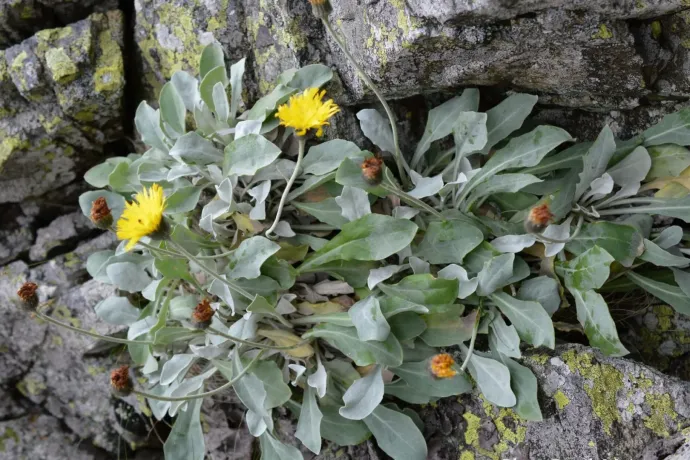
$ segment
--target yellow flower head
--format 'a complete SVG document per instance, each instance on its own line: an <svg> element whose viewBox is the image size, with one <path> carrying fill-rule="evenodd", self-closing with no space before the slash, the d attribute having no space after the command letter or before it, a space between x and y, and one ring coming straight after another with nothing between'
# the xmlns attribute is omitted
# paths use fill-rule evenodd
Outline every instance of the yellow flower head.
<svg viewBox="0 0 690 460"><path fill-rule="evenodd" d="M117 237L121 240L129 240L126 246L127 251L131 250L142 237L148 236L160 230L163 222L163 212L165 208L165 198L162 187L154 183L150 189L145 188L142 192L136 194L134 198L134 202L127 202L124 210L120 218L117 223Z"/></svg>
<svg viewBox="0 0 690 460"><path fill-rule="evenodd" d="M441 353L432 357L430 363L429 368L433 376L438 379L444 379L453 378L458 372L453 368L455 362L451 355L446 353Z"/></svg>
<svg viewBox="0 0 690 460"><path fill-rule="evenodd" d="M323 126L330 124L326 121L341 110L332 100L323 101L326 91L321 91L317 88L309 88L302 92L291 97L288 103L280 106L277 113L282 125L294 128L299 136L304 136L309 129L317 129L316 135L319 137L323 135Z"/></svg>

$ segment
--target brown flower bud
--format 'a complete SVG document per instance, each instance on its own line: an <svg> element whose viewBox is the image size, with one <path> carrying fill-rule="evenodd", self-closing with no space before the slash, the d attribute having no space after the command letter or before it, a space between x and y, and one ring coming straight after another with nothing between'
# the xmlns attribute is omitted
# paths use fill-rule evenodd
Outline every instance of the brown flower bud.
<svg viewBox="0 0 690 460"><path fill-rule="evenodd" d="M554 216L550 211L548 204L546 203L533 207L530 211L524 223L526 231L530 233L542 233L550 223Z"/></svg>
<svg viewBox="0 0 690 460"><path fill-rule="evenodd" d="M211 306L208 299L204 299L197 305L192 315L192 322L195 327L199 329L205 329L209 327L212 321L212 318L215 312Z"/></svg>
<svg viewBox="0 0 690 460"><path fill-rule="evenodd" d="M110 210L104 197L99 197L93 202L90 214L90 218L93 224L98 228L103 229L107 229L111 227L113 223L113 217Z"/></svg>
<svg viewBox="0 0 690 460"><path fill-rule="evenodd" d="M329 11L329 7L328 0L308 0L312 7L312 11L314 16L319 19L327 20Z"/></svg>
<svg viewBox="0 0 690 460"><path fill-rule="evenodd" d="M120 396L127 396L132 392L133 388L132 382L130 378L129 371L129 366L124 365L119 368L111 371L110 377L110 381L112 389L114 393Z"/></svg>
<svg viewBox="0 0 690 460"><path fill-rule="evenodd" d="M380 184L382 180L383 170L383 159L379 156L374 156L365 159L361 166L363 179L368 183L372 185L376 185Z"/></svg>
<svg viewBox="0 0 690 460"><path fill-rule="evenodd" d="M430 371L433 376L438 379L442 379L453 378L458 372L452 367L455 365L455 361L451 355L447 353L442 353L436 355L431 358L429 368Z"/></svg>
<svg viewBox="0 0 690 460"><path fill-rule="evenodd" d="M17 292L17 295L21 301L21 306L24 310L32 312L36 311L39 303L39 299L37 294L38 284L31 282L26 282L21 286Z"/></svg>

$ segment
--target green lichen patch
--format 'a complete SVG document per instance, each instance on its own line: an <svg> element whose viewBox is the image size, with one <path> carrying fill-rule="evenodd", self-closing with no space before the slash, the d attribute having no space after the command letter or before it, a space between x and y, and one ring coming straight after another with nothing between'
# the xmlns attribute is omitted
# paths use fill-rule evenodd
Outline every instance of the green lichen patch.
<svg viewBox="0 0 690 460"><path fill-rule="evenodd" d="M37 395L47 388L45 384L41 381L28 376L25 378L18 383L17 383L16 387L23 395L28 397Z"/></svg>
<svg viewBox="0 0 690 460"><path fill-rule="evenodd" d="M644 425L651 430L658 436L666 437L670 436L668 425L677 419L678 415L675 411L673 402L669 394L659 394L647 393L645 396L645 402L649 407L650 415L643 417Z"/></svg>
<svg viewBox="0 0 690 460"><path fill-rule="evenodd" d="M594 39L603 39L605 40L613 38L613 33L609 30L605 24L600 24L599 27L598 31L592 35L593 40Z"/></svg>
<svg viewBox="0 0 690 460"><path fill-rule="evenodd" d="M478 432L481 422L481 418L470 412L465 412L463 416L467 423L467 427L465 430L465 443L472 446L474 445L478 445L478 441L479 437Z"/></svg>
<svg viewBox="0 0 690 460"><path fill-rule="evenodd" d="M98 59L94 76L94 88L97 93L110 93L121 90L124 86L124 67L122 53L120 47L113 37L111 30L105 30L99 33L99 42L101 54Z"/></svg>
<svg viewBox="0 0 690 460"><path fill-rule="evenodd" d="M553 396L553 398L559 410L562 410L570 403L570 399L560 390L558 390Z"/></svg>
<svg viewBox="0 0 690 460"><path fill-rule="evenodd" d="M652 36L653 38L658 40L661 36L662 32L662 27L660 21L656 20L651 23L651 30Z"/></svg>
<svg viewBox="0 0 690 460"><path fill-rule="evenodd" d="M6 447L5 442L9 440L13 440L16 445L21 441L18 435L12 428L8 427L4 431L2 435L0 435L0 452L6 451Z"/></svg>
<svg viewBox="0 0 690 460"><path fill-rule="evenodd" d="M460 460L475 460L475 456L473 452L466 450L465 450L461 452L459 459Z"/></svg>
<svg viewBox="0 0 690 460"><path fill-rule="evenodd" d="M618 391L624 388L623 375L619 370L612 366L593 362L591 353L576 353L573 349L564 353L562 357L572 372L577 372L587 381L583 387L592 402L593 412L601 421L605 432L611 435L611 428L614 422L620 422L621 418L616 402Z"/></svg>
<svg viewBox="0 0 690 460"><path fill-rule="evenodd" d="M63 84L68 83L76 78L79 72L76 64L72 61L63 48L51 48L45 53L46 64L54 81Z"/></svg>

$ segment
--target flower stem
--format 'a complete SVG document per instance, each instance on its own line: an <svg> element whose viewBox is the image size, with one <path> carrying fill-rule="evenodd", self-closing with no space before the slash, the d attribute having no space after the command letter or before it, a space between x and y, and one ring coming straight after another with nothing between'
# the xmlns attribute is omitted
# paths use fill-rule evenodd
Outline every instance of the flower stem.
<svg viewBox="0 0 690 460"><path fill-rule="evenodd" d="M477 311L477 315L474 326L467 355L460 369L460 372L465 372L471 358L474 349L481 317L482 302L480 298L480 305Z"/></svg>
<svg viewBox="0 0 690 460"><path fill-rule="evenodd" d="M133 393L144 397L150 399L162 401L173 402L185 401L204 398L210 396L220 393L229 388L242 378L258 361L263 353L262 349L257 355L246 367L230 380L221 386L213 390L189 396L175 397L160 396L136 390L133 390Z"/></svg>
<svg viewBox="0 0 690 460"><path fill-rule="evenodd" d="M251 294L239 286L226 279L216 272L203 264L200 260L190 253L181 245L171 240L168 241L183 255L196 264L209 275L250 300L255 299Z"/></svg>
<svg viewBox="0 0 690 460"><path fill-rule="evenodd" d="M411 169L403 157L399 145L399 139L396 121L395 117L390 107L385 99L376 86L353 57L345 44L333 29L329 19L324 17L322 20L327 31L339 47L367 85L374 93L377 97L385 110L390 122L395 150L394 155L399 174L401 178L406 185L411 185L407 175Z"/></svg>
<svg viewBox="0 0 690 460"><path fill-rule="evenodd" d="M300 172L300 169L304 154L305 149L306 139L302 136L298 136L298 156L294 171L288 181L281 197L275 219L272 225L265 233L266 237L274 239L273 233L279 222L282 215L283 208L287 199L289 193L296 179Z"/></svg>
<svg viewBox="0 0 690 460"><path fill-rule="evenodd" d="M154 343L149 341L132 340L122 339L114 337L106 336L79 328L62 322L40 312L36 312L36 316L41 319L61 327L83 335L89 336L94 338L113 343L124 344L152 345Z"/></svg>
<svg viewBox="0 0 690 460"><path fill-rule="evenodd" d="M272 350L288 350L297 348L306 344L310 342L310 340L303 340L294 345L288 346L276 346L268 345L256 342L249 341L232 336L224 333L214 328L210 327L207 329L211 334L220 336L228 339L234 342L247 345L252 346L256 348Z"/></svg>
<svg viewBox="0 0 690 460"><path fill-rule="evenodd" d="M541 234L534 234L539 241L555 244L563 243L567 243L571 241L577 237L582 227L584 220L584 216L580 215L575 229L572 235L568 238L564 240L553 239L548 237L546 237Z"/></svg>
<svg viewBox="0 0 690 460"><path fill-rule="evenodd" d="M405 192L397 188L391 179L387 177L379 186L385 190L397 196L402 200L420 209L430 213L442 220L446 221L446 218L439 212L427 204L420 200L411 196Z"/></svg>

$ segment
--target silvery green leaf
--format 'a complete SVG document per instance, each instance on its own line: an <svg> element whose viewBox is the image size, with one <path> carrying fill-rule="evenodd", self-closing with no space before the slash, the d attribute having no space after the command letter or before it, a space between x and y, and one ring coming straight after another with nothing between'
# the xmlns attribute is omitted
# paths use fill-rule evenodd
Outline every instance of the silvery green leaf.
<svg viewBox="0 0 690 460"><path fill-rule="evenodd" d="M110 324L124 326L128 326L136 322L139 318L141 311L133 306L126 297L112 296L101 301L94 307L96 315L101 319Z"/></svg>
<svg viewBox="0 0 690 460"><path fill-rule="evenodd" d="M317 370L307 377L307 384L315 389L319 398L323 398L326 395L328 379L328 375L325 368L322 364L320 359L317 360Z"/></svg>
<svg viewBox="0 0 690 460"><path fill-rule="evenodd" d="M345 327L327 323L321 323L302 336L305 339L312 337L322 338L332 346L338 349L353 360L359 366L365 366L377 363L388 366L399 366L402 362L402 349L400 343L393 335L389 335L385 342L371 341L364 342L360 340L357 331L354 327Z"/></svg>
<svg viewBox="0 0 690 460"><path fill-rule="evenodd" d="M567 240L570 236L570 224L572 219L570 216L566 221L558 225L553 224L549 225L543 233L545 237L555 240ZM552 257L556 255L564 249L566 243L554 243L544 242L545 250L545 257Z"/></svg>
<svg viewBox="0 0 690 460"><path fill-rule="evenodd" d="M231 203L234 201L233 190L236 183L236 178L232 177L228 177L230 178L225 178L217 185L215 187L219 198L227 203Z"/></svg>
<svg viewBox="0 0 690 460"><path fill-rule="evenodd" d="M211 283L208 289L209 293L216 295L223 300L227 306L231 309L233 316L235 313L235 305L234 300L228 286L224 283L216 279L214 279ZM222 274L221 277L226 278Z"/></svg>
<svg viewBox="0 0 690 460"><path fill-rule="evenodd" d="M356 303L348 310L348 314L353 324L357 330L359 339L365 341L385 341L390 332L390 327L381 311L380 304L376 297L372 295L361 300Z"/></svg>
<svg viewBox="0 0 690 460"><path fill-rule="evenodd" d="M690 150L681 146L673 144L665 144L647 148L651 158L651 168L646 178L649 181L659 178L666 177L674 177L690 165Z"/></svg>
<svg viewBox="0 0 690 460"><path fill-rule="evenodd" d="M216 120L207 104L201 100L197 102L197 103L194 109L194 118L197 128L203 135L208 136L216 132L216 130L220 128L217 124Z"/></svg>
<svg viewBox="0 0 690 460"><path fill-rule="evenodd" d="M257 437L262 436L266 431L268 427L264 419L258 414L250 410L248 410L245 417L248 430L252 436Z"/></svg>
<svg viewBox="0 0 690 460"><path fill-rule="evenodd" d="M354 143L339 139L335 139L315 146L310 148L302 163L303 174L310 174L318 176L324 175L336 170L344 159L358 155L362 151Z"/></svg>
<svg viewBox="0 0 690 460"><path fill-rule="evenodd" d="M319 221L337 228L339 228L348 223L348 220L342 216L342 209L337 203L335 198L330 197L319 202L293 202L292 204L299 210L313 216Z"/></svg>
<svg viewBox="0 0 690 460"><path fill-rule="evenodd" d="M573 259L561 262L557 262L556 269L557 273L563 277L566 287L586 291L599 288L605 283L609 276L610 268L611 263L616 259L600 247L596 245Z"/></svg>
<svg viewBox="0 0 690 460"><path fill-rule="evenodd" d="M425 460L427 456L427 447L426 442L421 432L409 416L380 405L363 421L375 437L378 445L384 452L396 460Z"/></svg>
<svg viewBox="0 0 690 460"><path fill-rule="evenodd" d="M262 419L263 419L267 426L272 426L272 422L269 411L265 407L267 395L263 382L254 374L248 373L241 377L233 386L236 394L244 406ZM234 375L239 375L243 368L239 353L237 348L235 348L232 361L232 373L228 373L225 368L219 367L220 371L227 380L231 380Z"/></svg>
<svg viewBox="0 0 690 460"><path fill-rule="evenodd" d="M471 251L481 243L483 239L483 233L476 227L472 225L457 221L445 221L443 222L435 221L430 223L422 241L417 248L416 255L426 260L432 264L439 264L462 263L463 258Z"/></svg>
<svg viewBox="0 0 690 460"><path fill-rule="evenodd" d="M230 204L222 200L213 200L203 207L199 224L202 229L215 235L215 229L213 226L213 221L230 210Z"/></svg>
<svg viewBox="0 0 690 460"><path fill-rule="evenodd" d="M258 322L261 318L260 315L251 312L247 312L238 320L231 325L227 334L246 340L253 340L256 336Z"/></svg>
<svg viewBox="0 0 690 460"><path fill-rule="evenodd" d="M274 233L279 236L288 238L295 237L296 233L292 229L289 223L286 221L280 220L274 230Z"/></svg>
<svg viewBox="0 0 690 460"><path fill-rule="evenodd" d="M187 163L192 163L204 165L222 161L223 155L222 151L216 148L212 142L205 139L195 132L190 132L177 139L173 147L170 151L170 155Z"/></svg>
<svg viewBox="0 0 690 460"><path fill-rule="evenodd" d="M219 66L209 71L201 80L199 89L201 98L211 111L216 111L215 103L213 97L213 89L219 82L224 89L228 86L229 82L226 69L224 65L219 65Z"/></svg>
<svg viewBox="0 0 690 460"><path fill-rule="evenodd" d="M680 198L649 198L649 204L629 208L610 210L609 209L601 211L601 215L620 214L658 214L664 216L677 218L682 220L687 223L690 223L690 195Z"/></svg>
<svg viewBox="0 0 690 460"><path fill-rule="evenodd" d="M297 89L286 86L282 84L276 86L272 92L258 100L250 110L246 114L246 119L251 120L265 120L266 116L274 111L277 106L285 102L293 94L297 92Z"/></svg>
<svg viewBox="0 0 690 460"><path fill-rule="evenodd" d="M340 415L347 419L354 420L362 420L371 414L381 402L384 394L383 368L381 365L377 365L366 375L352 384L348 389L343 396L343 401L345 405L339 409Z"/></svg>
<svg viewBox="0 0 690 460"><path fill-rule="evenodd" d="M107 265L106 272L108 277L116 287L122 290L133 293L142 291L152 281L149 275L137 264L130 262L119 262Z"/></svg>
<svg viewBox="0 0 690 460"><path fill-rule="evenodd" d="M454 138L456 159L459 157L464 157L473 152L481 151L487 143L487 114L468 111L460 113L457 118L452 130Z"/></svg>
<svg viewBox="0 0 690 460"><path fill-rule="evenodd" d="M175 86L170 81L162 87L159 98L160 113L162 120L172 127L173 130L180 135L185 133L185 122L186 110L185 105Z"/></svg>
<svg viewBox="0 0 690 460"><path fill-rule="evenodd" d="M425 274L430 273L430 264L427 262L417 257L411 256L408 261L411 268L414 274Z"/></svg>
<svg viewBox="0 0 690 460"><path fill-rule="evenodd" d="M172 356L170 360L166 361L162 368L159 383L162 385L169 385L179 377L183 372L187 370L194 360L195 360L196 356L192 354L177 354Z"/></svg>
<svg viewBox="0 0 690 460"><path fill-rule="evenodd" d="M191 186L187 187L181 187L171 194L166 200L165 214L185 213L194 210L198 203L202 191L202 187Z"/></svg>
<svg viewBox="0 0 690 460"><path fill-rule="evenodd" d="M272 436L269 432L265 432L260 437L261 460L302 460L304 458L299 450L295 447L283 443Z"/></svg>
<svg viewBox="0 0 690 460"><path fill-rule="evenodd" d="M396 151L391 128L389 120L385 118L375 109L365 109L357 112L357 117L360 121L360 127L365 136L383 151L394 152Z"/></svg>
<svg viewBox="0 0 690 460"><path fill-rule="evenodd" d="M227 354L227 348L220 346L212 345L196 345L190 343L189 346L193 354L201 358L208 359L214 359L226 356Z"/></svg>
<svg viewBox="0 0 690 460"><path fill-rule="evenodd" d="M585 194L581 201L585 202L592 200L597 200L609 194L613 191L614 185L614 180L608 173L604 173L600 178L594 179L591 183L589 192Z"/></svg>
<svg viewBox="0 0 690 460"><path fill-rule="evenodd" d="M234 139L237 140L250 134L259 135L262 127L262 122L258 120L244 120L237 123L235 127L235 134Z"/></svg>
<svg viewBox="0 0 690 460"><path fill-rule="evenodd" d="M199 81L188 73L184 71L176 71L172 76L171 81L184 103L185 108L190 112L193 112L196 105L200 98L198 89L199 85Z"/></svg>
<svg viewBox="0 0 690 460"><path fill-rule="evenodd" d="M262 381L267 394L265 405L266 409L270 409L281 406L287 402L291 397L292 393L289 387L283 380L283 373L274 360L260 360L250 372L257 376Z"/></svg>
<svg viewBox="0 0 690 460"><path fill-rule="evenodd" d="M289 71L285 72L278 77L278 82L297 89L304 90L311 88L321 87L332 79L333 75L333 72L331 68L322 64L312 64L299 68L293 72Z"/></svg>
<svg viewBox="0 0 690 460"><path fill-rule="evenodd" d="M501 353L508 357L521 358L520 345L520 338L514 325L507 325L501 314L497 314L493 320L489 325L489 342L491 346L491 349Z"/></svg>
<svg viewBox="0 0 690 460"><path fill-rule="evenodd" d="M678 267L682 268L690 265L690 259L687 258L681 255L676 255L660 247L650 240L644 239L644 252L640 257L640 259L660 267Z"/></svg>
<svg viewBox="0 0 690 460"><path fill-rule="evenodd" d="M217 115L219 121L226 124L230 116L230 110L229 103L226 92L225 87L220 81L213 86L212 92L212 96L214 103L215 111Z"/></svg>
<svg viewBox="0 0 690 460"><path fill-rule="evenodd" d="M418 229L417 225L409 221L377 214L369 214L359 219L343 225L340 233L334 237L322 248L305 260L298 270L303 272L335 260L382 260L396 253L410 244Z"/></svg>
<svg viewBox="0 0 690 460"><path fill-rule="evenodd" d="M288 181L294 171L296 164L294 161L284 159L280 159L263 168L262 168L256 173L252 179L252 182L257 182L265 180L281 180ZM287 200L290 201L292 197Z"/></svg>
<svg viewBox="0 0 690 460"><path fill-rule="evenodd" d="M667 144L690 145L690 112L687 108L675 113L666 115L659 123L644 131L642 135L645 146L653 146L663 144Z"/></svg>
<svg viewBox="0 0 690 460"><path fill-rule="evenodd" d="M444 186L443 180L441 174L433 177L423 177L414 171L410 171L410 175L415 186L416 187L407 194L415 198L425 198L437 194Z"/></svg>
<svg viewBox="0 0 690 460"><path fill-rule="evenodd" d="M335 198L335 200L342 210L342 216L349 221L354 221L371 213L371 211L367 192L361 189L348 186L343 187L343 188L340 196Z"/></svg>
<svg viewBox="0 0 690 460"><path fill-rule="evenodd" d="M667 303L680 313L690 316L690 295L686 292L688 289L688 285L679 283L682 288L650 279L642 276L634 272L630 271L625 274L631 281L651 294L661 300ZM680 274L680 270L674 270L674 275L677 280L685 281L686 277Z"/></svg>
<svg viewBox="0 0 690 460"><path fill-rule="evenodd" d="M411 162L411 167L416 167L425 153L429 150L432 142L443 138L451 134L461 113L464 112L476 111L478 107L479 93L478 89L465 89L462 95L449 100L430 111L424 133L422 138L418 144Z"/></svg>
<svg viewBox="0 0 690 460"><path fill-rule="evenodd" d="M275 145L262 136L255 134L249 134L231 143L225 148L225 158L223 164L223 169L226 175L254 175L259 169L267 166L277 159L281 152L280 148Z"/></svg>
<svg viewBox="0 0 690 460"><path fill-rule="evenodd" d="M644 147L640 146L636 148L622 160L614 166L608 169L607 172L616 184L622 186L638 184L643 181L649 172L652 164L651 157Z"/></svg>
<svg viewBox="0 0 690 460"><path fill-rule="evenodd" d="M175 181L177 179L184 177L193 176L199 174L199 168L194 166L190 166L185 164L181 164L173 166L169 171L166 180L169 182Z"/></svg>
<svg viewBox="0 0 690 460"><path fill-rule="evenodd" d="M513 410L521 417L526 420L535 421L539 421L543 420L537 396L538 386L538 382L532 371L528 368L519 364L505 356L493 351L492 357L507 366L510 372L511 382L511 387L517 399L517 403Z"/></svg>
<svg viewBox="0 0 690 460"><path fill-rule="evenodd" d="M157 323L157 318L150 316L141 319L134 323L130 325L127 331L127 340L133 340L139 337L144 334L148 333Z"/></svg>
<svg viewBox="0 0 690 460"><path fill-rule="evenodd" d="M553 349L555 345L555 335L553 325L551 319L544 309L539 303L532 301L525 301L517 299L503 292L496 292L490 296L491 299L517 330L521 338L525 341L536 347L543 345Z"/></svg>
<svg viewBox="0 0 690 460"><path fill-rule="evenodd" d="M262 236L256 236L243 241L230 257L229 269L230 268L229 276L234 279L239 278L244 278L251 279L258 278L261 274L260 268L266 260L280 250L279 245Z"/></svg>
<svg viewBox="0 0 690 460"><path fill-rule="evenodd" d="M419 362L407 362L396 368L389 369L395 374L400 377L409 385L419 392L434 397L448 397L470 392L472 389L472 385L463 373L458 373L454 377L445 379L438 379L434 378L429 370L429 362L426 360Z"/></svg>
<svg viewBox="0 0 690 460"><path fill-rule="evenodd" d="M123 211L125 206L125 200L121 195L104 190L95 190L86 192L80 195L79 200L80 208L85 217L89 217L93 203L97 198L104 197L113 217L113 219L116 223Z"/></svg>
<svg viewBox="0 0 690 460"><path fill-rule="evenodd" d="M582 325L589 340L591 345L600 349L607 355L612 356L623 356L629 353L628 351L619 340L615 324L610 314L608 306L602 296L593 290L583 291L571 288L569 289L575 300L578 320Z"/></svg>
<svg viewBox="0 0 690 460"><path fill-rule="evenodd" d="M679 244L682 239L683 235L683 229L679 226L674 225L664 229L653 241L655 243L662 249L668 249Z"/></svg>
<svg viewBox="0 0 690 460"><path fill-rule="evenodd" d="M375 286L384 281L388 279L394 275L407 267L408 266L402 265L386 265L386 266L370 270L367 282L367 285L370 290L373 290Z"/></svg>
<svg viewBox="0 0 690 460"><path fill-rule="evenodd" d="M493 146L521 127L524 121L531 112L538 99L537 96L526 94L518 93L510 96L493 108L486 112L487 116L486 124L488 137L487 142L483 149L483 153L488 153Z"/></svg>
<svg viewBox="0 0 690 460"><path fill-rule="evenodd" d="M502 174L487 178L485 181L477 185L472 194L471 201L498 193L515 193L532 184L542 182L542 180L530 174L519 174Z"/></svg>
<svg viewBox="0 0 690 460"><path fill-rule="evenodd" d="M199 74L202 79L212 70L219 66L225 66L224 53L221 45L216 41L214 41L203 48L199 63Z"/></svg>
<svg viewBox="0 0 690 460"><path fill-rule="evenodd" d="M310 176L303 182L301 186L294 189L288 195L288 201L291 201L309 191L334 180L336 176L336 172L332 172L322 176Z"/></svg>
<svg viewBox="0 0 690 460"><path fill-rule="evenodd" d="M314 388L308 386L305 390L300 414L295 435L308 449L318 455L321 449L321 432L320 428L323 415L319 408L316 398Z"/></svg>
<svg viewBox="0 0 690 460"><path fill-rule="evenodd" d="M532 246L536 241L535 235L525 234L523 235L508 235L497 238L491 241L491 245L497 250L504 253L518 253L527 248Z"/></svg>
<svg viewBox="0 0 690 460"><path fill-rule="evenodd" d="M690 299L690 273L674 268L672 268L674 275L675 282L677 283L683 293Z"/></svg>
<svg viewBox="0 0 690 460"><path fill-rule="evenodd" d="M157 295L159 286L162 280L154 280L141 292L143 297L148 300L153 301L155 300ZM97 254L99 253L94 253ZM88 265L88 260L87 263Z"/></svg>
<svg viewBox="0 0 690 460"><path fill-rule="evenodd" d="M255 220L262 220L266 218L265 207L265 201L269 194L271 186L271 181L263 181L256 186L248 190L247 193L255 199L255 204L249 214L249 218Z"/></svg>
<svg viewBox="0 0 690 460"><path fill-rule="evenodd" d="M396 206L392 212L392 216L397 219L411 219L420 213L420 211L414 208L409 207L405 206Z"/></svg>
<svg viewBox="0 0 690 460"><path fill-rule="evenodd" d="M292 382L290 383L294 386L297 386L299 380L306 371L306 367L305 367L301 365L293 364L289 364L287 367L295 372L295 376Z"/></svg>
<svg viewBox="0 0 690 460"><path fill-rule="evenodd" d="M422 306L434 307L436 305L446 305L454 302L458 294L458 281L454 279L448 279L434 278L431 274L409 275L398 283L393 285L380 284L378 287L388 296L400 298L417 305Z"/></svg>
<svg viewBox="0 0 690 460"><path fill-rule="evenodd" d="M493 359L483 357L473 353L470 359L468 368L472 376L476 382L484 397L490 402L500 407L513 407L517 402L516 397L511 388L510 375L509 369L503 364ZM465 356L470 352L464 345L459 346Z"/></svg>
<svg viewBox="0 0 690 460"><path fill-rule="evenodd" d="M203 387L205 380L217 372L215 368L212 368L204 373L184 380L176 387L170 391L170 396L175 397L183 397L198 391ZM186 401L176 401L172 402L168 412L171 416L175 416L178 411L189 403ZM158 361L150 357L154 361Z"/></svg>
<svg viewBox="0 0 690 460"><path fill-rule="evenodd" d="M469 279L467 272L464 268L455 264L449 264L438 272L438 277L444 279L455 279L459 281L458 299L464 299L474 293L478 286L478 278L476 277Z"/></svg>
<svg viewBox="0 0 690 460"><path fill-rule="evenodd" d="M160 126L160 115L158 111L149 106L146 101L142 101L137 109L135 117L135 123L137 130L141 136L142 140L145 144L167 153L169 149L166 144L166 137Z"/></svg>
<svg viewBox="0 0 690 460"><path fill-rule="evenodd" d="M242 101L242 81L245 69L246 58L242 58L242 59L233 64L230 69L231 98L230 115L230 119L235 119L237 112Z"/></svg>
<svg viewBox="0 0 690 460"><path fill-rule="evenodd" d="M426 322L422 318L421 316L413 312L406 312L394 316L387 320L391 328L391 332L400 342L408 342L420 336L427 328Z"/></svg>
<svg viewBox="0 0 690 460"><path fill-rule="evenodd" d="M188 401L187 410L181 412L177 417L171 431L166 440L164 447L165 458L171 460L204 460L206 451L203 432L200 420L200 411L203 400L199 398Z"/></svg>
<svg viewBox="0 0 690 460"><path fill-rule="evenodd" d="M487 296L510 283L510 281L513 276L513 265L516 257L511 253L507 253L492 258L485 263L483 268L478 275L478 283L477 294L481 296Z"/></svg>
<svg viewBox="0 0 690 460"><path fill-rule="evenodd" d="M550 126L540 126L530 132L513 139L503 148L497 151L486 163L468 182L463 190L463 195L467 196L472 189L482 182L502 171L507 169L536 166L543 159L546 154L561 144L572 140L571 136L563 129Z"/></svg>
<svg viewBox="0 0 690 460"><path fill-rule="evenodd" d="M358 445L365 441L371 434L364 423L360 421L355 421L346 419L339 414L337 408L332 406L322 406L323 417L321 425L321 434L323 438L333 442L340 446Z"/></svg>
<svg viewBox="0 0 690 460"><path fill-rule="evenodd" d="M558 282L552 278L547 276L541 276L523 281L520 286L517 297L521 300L530 301L534 301L540 304L547 312L551 317L560 307L561 301Z"/></svg>
<svg viewBox="0 0 690 460"><path fill-rule="evenodd" d="M614 137L612 132L609 126L605 126L597 138L594 143L583 157L583 169L579 176L579 181L576 188L575 200L579 200L590 186L593 180L599 177L606 171L608 163L616 149Z"/></svg>

